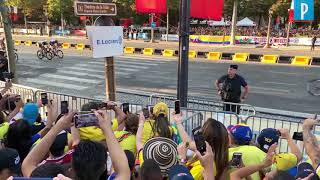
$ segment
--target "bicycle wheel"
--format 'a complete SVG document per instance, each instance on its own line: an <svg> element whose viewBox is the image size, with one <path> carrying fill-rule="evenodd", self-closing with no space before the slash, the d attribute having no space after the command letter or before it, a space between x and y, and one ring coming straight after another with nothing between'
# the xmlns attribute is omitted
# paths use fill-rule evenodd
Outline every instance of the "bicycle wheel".
<svg viewBox="0 0 320 180"><path fill-rule="evenodd" d="M44 55L42 51L43 50L38 50L37 52L37 56L40 60L43 59Z"/></svg>
<svg viewBox="0 0 320 180"><path fill-rule="evenodd" d="M61 60L64 56L64 53L60 50L58 50L57 49L56 54Z"/></svg>
<svg viewBox="0 0 320 180"><path fill-rule="evenodd" d="M47 52L46 55L46 56L48 60L52 60L54 56L53 55L51 52Z"/></svg>
<svg viewBox="0 0 320 180"><path fill-rule="evenodd" d="M316 79L318 80L313 80L308 82L307 87L308 92L312 95L315 96L320 96L320 79Z"/></svg>
<svg viewBox="0 0 320 180"><path fill-rule="evenodd" d="M15 54L15 58L16 62L18 62L19 58L18 54L16 52Z"/></svg>

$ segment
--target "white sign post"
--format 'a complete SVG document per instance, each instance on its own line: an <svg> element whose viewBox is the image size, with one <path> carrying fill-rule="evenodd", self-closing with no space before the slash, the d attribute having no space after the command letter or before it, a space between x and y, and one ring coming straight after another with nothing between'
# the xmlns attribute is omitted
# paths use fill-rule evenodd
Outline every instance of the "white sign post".
<svg viewBox="0 0 320 180"><path fill-rule="evenodd" d="M87 26L87 30L93 53L93 58L105 58L105 66L106 88L106 99L110 101L115 101L116 97L115 79L114 66L114 60L113 56L122 55L124 46L123 43L123 28L119 26Z"/></svg>
<svg viewBox="0 0 320 180"><path fill-rule="evenodd" d="M123 28L120 26L88 26L87 29L88 34L93 52L93 57L96 58L101 58L115 56L122 55L124 46L123 43Z"/></svg>

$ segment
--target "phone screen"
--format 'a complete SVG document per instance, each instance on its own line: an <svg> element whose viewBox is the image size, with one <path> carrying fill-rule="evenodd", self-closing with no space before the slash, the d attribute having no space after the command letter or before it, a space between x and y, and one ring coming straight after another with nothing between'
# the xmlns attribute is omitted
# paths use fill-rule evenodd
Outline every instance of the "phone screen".
<svg viewBox="0 0 320 180"><path fill-rule="evenodd" d="M303 132L294 132L292 139L299 141L303 141Z"/></svg>
<svg viewBox="0 0 320 180"><path fill-rule="evenodd" d="M192 130L192 131L194 138L194 140L196 144L197 149L201 154L205 154L203 153L206 152L206 146L205 139L201 130L201 127L198 127Z"/></svg>
<svg viewBox="0 0 320 180"><path fill-rule="evenodd" d="M47 105L48 103L48 97L47 93L41 93L41 100L43 105Z"/></svg>
<svg viewBox="0 0 320 180"><path fill-rule="evenodd" d="M98 128L99 124L99 121L95 114L91 113L89 114L78 114L74 116L74 121L76 129L77 128L88 127L93 126L97 126Z"/></svg>
<svg viewBox="0 0 320 180"><path fill-rule="evenodd" d="M148 108L144 108L142 111L146 120L148 118L150 117L149 109Z"/></svg>
<svg viewBox="0 0 320 180"><path fill-rule="evenodd" d="M122 107L123 112L127 114L128 112L129 114L129 103L124 103L123 102Z"/></svg>
<svg viewBox="0 0 320 180"><path fill-rule="evenodd" d="M176 114L180 114L180 101L178 100L176 101L175 102L175 112Z"/></svg>
<svg viewBox="0 0 320 180"><path fill-rule="evenodd" d="M241 164L242 154L243 153L234 153L231 161L231 167L238 168L239 168Z"/></svg>
<svg viewBox="0 0 320 180"><path fill-rule="evenodd" d="M69 113L68 105L68 101L61 101L61 114L65 114Z"/></svg>

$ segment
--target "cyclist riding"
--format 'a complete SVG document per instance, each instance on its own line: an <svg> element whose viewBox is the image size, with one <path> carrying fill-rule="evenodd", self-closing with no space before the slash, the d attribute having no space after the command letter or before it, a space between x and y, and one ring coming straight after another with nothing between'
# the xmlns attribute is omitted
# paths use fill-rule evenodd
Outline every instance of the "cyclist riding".
<svg viewBox="0 0 320 180"><path fill-rule="evenodd" d="M51 39L49 44L51 49L55 52L57 51L58 47L58 41L54 39Z"/></svg>

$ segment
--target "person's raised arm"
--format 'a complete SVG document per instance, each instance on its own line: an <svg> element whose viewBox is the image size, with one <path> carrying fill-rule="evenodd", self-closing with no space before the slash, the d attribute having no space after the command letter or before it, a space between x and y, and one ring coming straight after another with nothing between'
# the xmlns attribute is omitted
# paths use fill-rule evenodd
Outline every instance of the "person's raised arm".
<svg viewBox="0 0 320 180"><path fill-rule="evenodd" d="M107 112L102 110L98 110L100 111L95 111L95 114L99 120L99 125L103 132L106 137L106 141L109 153L111 157L113 164L113 166L117 175L116 179L122 180L123 179L130 179L130 171L127 158L124 152L121 148L115 136L111 126L111 121L108 117Z"/></svg>
<svg viewBox="0 0 320 180"><path fill-rule="evenodd" d="M23 108L24 104L21 98L18 102L15 102L16 108L9 114L8 119L10 121L12 119L20 112L21 108Z"/></svg>
<svg viewBox="0 0 320 180"><path fill-rule="evenodd" d="M186 143L190 144L189 145L190 150L196 150L196 146L194 142L189 136L185 130L183 124L182 119L182 115L180 114L174 114L176 113L172 114L173 119L175 122L179 133L181 137L183 142Z"/></svg>
<svg viewBox="0 0 320 180"><path fill-rule="evenodd" d="M239 169L235 171L230 174L230 179L233 180L240 180L244 178L249 176L254 173L262 170L272 165L272 160L276 150L277 146L276 144L273 144L269 149L266 157L264 162L260 164L256 165L247 166Z"/></svg>
<svg viewBox="0 0 320 180"><path fill-rule="evenodd" d="M72 126L71 129L72 140L72 144L70 144L69 148L73 148L71 147L78 145L80 142L81 141L80 134L79 130L74 126Z"/></svg>
<svg viewBox="0 0 320 180"><path fill-rule="evenodd" d="M311 160L314 168L317 168L320 163L320 149L316 138L311 131L314 126L318 121L314 119L306 119L303 124L303 140L304 144L307 154Z"/></svg>
<svg viewBox="0 0 320 180"><path fill-rule="evenodd" d="M6 81L5 86L1 91L1 93L0 91L1 95L4 95L12 86L12 82L10 81Z"/></svg>
<svg viewBox="0 0 320 180"><path fill-rule="evenodd" d="M302 154L299 148L292 138L291 137L289 133L289 130L287 129L277 129L280 131L281 135L281 137L287 140L289 148L293 154L297 157L297 162L300 162L302 159Z"/></svg>
<svg viewBox="0 0 320 180"><path fill-rule="evenodd" d="M48 106L47 104L48 114L48 119L46 125L38 134L39 134L41 138L45 136L49 131L52 127L55 120L55 118L54 118L52 113L53 109L55 109L53 101L49 101ZM50 114L49 112L50 110Z"/></svg>
<svg viewBox="0 0 320 180"><path fill-rule="evenodd" d="M56 136L63 130L69 128L71 125L74 113L70 113L66 116L65 116L59 121L57 123L42 139L39 144L34 147L27 156L24 160L21 167L24 177L30 177L30 176L33 171L38 165L45 157L49 151L49 150L51 146L55 140Z"/></svg>
<svg viewBox="0 0 320 180"><path fill-rule="evenodd" d="M213 172L214 168L214 152L212 151L212 147L210 146L208 142L206 142L206 151L203 156L197 149L196 151L196 156L200 161L201 164L204 169L203 174L204 180L214 180L215 178L214 176L215 172Z"/></svg>
<svg viewBox="0 0 320 180"><path fill-rule="evenodd" d="M117 106L112 106L115 113L115 115L117 119L119 125L123 123L127 116L122 110L120 110L122 109Z"/></svg>
<svg viewBox="0 0 320 180"><path fill-rule="evenodd" d="M144 125L145 121L145 116L144 118L143 112L140 112L139 118L139 122L138 129L136 135L136 147L137 151L140 151L143 147L142 138Z"/></svg>

